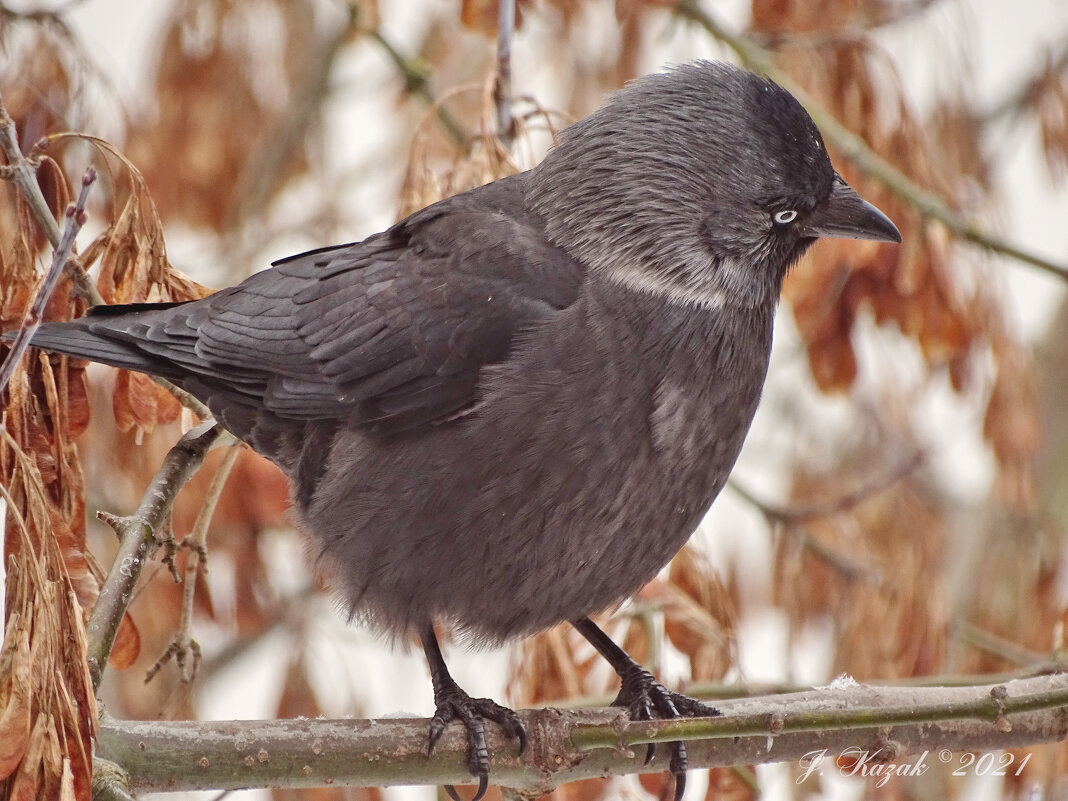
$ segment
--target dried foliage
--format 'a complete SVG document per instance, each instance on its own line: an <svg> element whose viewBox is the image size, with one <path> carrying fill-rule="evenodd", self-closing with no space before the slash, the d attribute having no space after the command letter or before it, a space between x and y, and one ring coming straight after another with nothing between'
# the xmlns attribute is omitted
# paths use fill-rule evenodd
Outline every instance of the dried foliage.
<svg viewBox="0 0 1068 801"><path fill-rule="evenodd" d="M58 414L64 392L56 386L56 375L42 356L40 390L51 411L43 414L26 372L17 373L10 388L5 418L7 430L0 434L0 471L7 508L4 549L7 559L5 638L0 655L0 743L0 788L9 798L89 798L91 739L97 730L96 703L89 677L82 601L92 603L97 587L89 571L85 554L83 480L71 439L71 421Z"/></svg>
<svg viewBox="0 0 1068 801"><path fill-rule="evenodd" d="M1058 59L1048 58L1044 68L1023 98L1024 102L1034 107L1038 122L1046 161L1052 174L1062 182L1068 175L1068 59L1063 56Z"/></svg>
<svg viewBox="0 0 1068 801"><path fill-rule="evenodd" d="M785 294L815 386L849 405L859 429L835 443L836 459L819 461L805 451L788 463L786 508L764 509L773 534L771 598L733 565L714 567L697 546L685 549L663 575L606 624L614 637L652 669L683 664L667 681L724 682L738 677L738 635L760 602L779 608L794 640L811 625L831 625L830 670L865 680L1009 670L1058 655L1065 620L1063 527L1035 487L1064 480L1035 472L1040 449L1066 446L1041 423L1040 404L1060 409L1036 374L1031 354L1013 336L996 270L897 193L832 153L845 178L900 225L905 246L833 241L820 243L790 275ZM398 74L379 88L393 102L401 132L366 161L405 159L400 217L439 198L530 167L555 129L598 106L603 94L666 57L657 44L680 23L666 0L520 2L516 17L526 44L546 54L539 68L559 85L562 112L548 112L536 98L514 97L514 129L497 131L493 94L496 0L471 0L429 11L413 58L395 50L379 17L394 11L369 0L329 8L312 0L174 0L154 54L147 110L130 122L115 114L106 140L63 130L96 130L102 86L59 14L0 22L0 90L27 150L40 139L38 182L57 215L71 199L65 175L89 153L108 180L92 214L104 229L80 251L107 302L196 299L208 291L170 267L162 222L197 230L220 247L257 233L255 218L311 177L319 190L307 215L330 217L340 173L325 145L326 103L338 84L338 54L386 53ZM4 547L7 563L5 637L0 656L0 775L6 797L87 798L96 705L85 664L85 613L95 602L112 547L87 531L86 493L109 510L130 510L187 416L171 396L143 376L86 371L82 363L33 353L4 395L0 479L8 503ZM912 17L931 0L753 0L750 37L770 50L778 66L869 146L964 217L982 219L999 210L995 155L983 134L990 121L970 105L965 79L923 113L870 31ZM209 541L208 569L234 567L225 598L211 595L217 575L196 578L195 622L252 642L286 614L286 595L276 586L264 533L286 526L287 490L279 471L255 454L242 452L217 509ZM175 637L183 588L158 564L145 572L111 654L114 707L128 716L193 715L196 710L177 672L167 667L146 686L140 678ZM949 387L997 466L991 497L964 508L926 464L864 496L844 501L859 480L891 472L904 455L937 447L909 412L921 394ZM615 677L575 633L562 626L520 643L509 679L509 698L519 705L615 695ZM17 327L34 293L46 241L13 187L0 193L0 329ZM997 113L1036 120L1053 181L1068 176L1068 55L1051 52L1034 78ZM891 330L914 352L924 376L905 389L864 361L866 339ZM276 714L317 716L326 707L301 649L293 649ZM175 505L170 528L180 541L193 525L220 456L211 455ZM1068 748L1037 748L1024 774L1007 781L1004 798L1063 774ZM751 799L760 794L751 768L711 770L706 798ZM609 780L590 780L556 790L565 801L591 801L617 793ZM65 283L48 306L46 319L65 319L85 312ZM329 789L299 796L379 801L379 791ZM671 784L655 773L639 779L646 793L664 798ZM914 797L907 781L894 779L879 798ZM963 784L938 778L938 795L958 798ZM821 789L814 778L797 791L806 797Z"/></svg>
<svg viewBox="0 0 1068 801"><path fill-rule="evenodd" d="M139 165L163 215L220 232L229 229L244 211L263 208L284 185L309 169L309 152L295 142L277 162L277 174L264 176L249 166L260 167L259 151L277 142L282 124L317 41L312 3L298 0L257 4L214 0L184 0L176 4L162 36L152 96L158 107L152 116L131 125L129 156ZM264 47L264 29L282 40Z"/></svg>
<svg viewBox="0 0 1068 801"><path fill-rule="evenodd" d="M484 87L467 87L450 92L438 100L424 118L413 138L407 170L401 192L401 199L398 217L402 218L443 198L519 172L521 168L513 161L508 148L500 140L491 121L493 113L492 82L487 82ZM443 105L455 95L469 94L479 92L481 103L479 135L454 157L450 165L444 169L434 163L435 152L429 139L437 133L437 116Z"/></svg>
<svg viewBox="0 0 1068 801"><path fill-rule="evenodd" d="M773 584L776 600L789 615L793 630L800 631L807 625L830 621L836 634L832 675L848 674L860 681L879 681L935 675L948 670L946 643L950 624L945 572L951 538L944 512L944 499L933 498L919 476L911 475L848 510L797 525L785 525L778 535L782 541L777 551ZM842 494L840 473L826 475L797 473L792 494L798 499L833 501ZM858 467L875 462L869 449L878 445L873 441L857 443L855 452L845 458Z"/></svg>
<svg viewBox="0 0 1068 801"><path fill-rule="evenodd" d="M84 477L74 441L89 423L84 365L35 353L15 374L1 400L3 412L0 440L0 483L7 506L3 547L7 577L5 588L5 635L0 657L0 742L5 743L0 759L0 788L11 798L57 797L69 788L68 798L89 798L91 738L96 730L96 704L88 674L83 610L95 601L98 585L87 558ZM28 214L11 187L4 187L0 218L13 235L3 243L0 259L0 324L5 330L19 325L37 282L34 266L38 235ZM69 281L63 283L45 308L45 320L65 319L85 306L71 301ZM46 161L41 170L51 177L61 174L54 162ZM65 183L55 196L67 198Z"/></svg>

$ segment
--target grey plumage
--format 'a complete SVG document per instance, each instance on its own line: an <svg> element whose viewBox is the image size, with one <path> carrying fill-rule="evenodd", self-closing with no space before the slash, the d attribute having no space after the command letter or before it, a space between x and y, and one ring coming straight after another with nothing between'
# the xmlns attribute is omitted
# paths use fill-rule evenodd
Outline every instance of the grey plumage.
<svg viewBox="0 0 1068 801"><path fill-rule="evenodd" d="M800 105L780 87L726 64L698 63L641 79L612 97L603 109L567 129L542 163L532 170L432 205L363 242L302 254L199 302L97 311L81 321L41 327L34 345L166 377L198 396L230 430L276 462L292 480L296 510L336 575L353 610L389 633L426 632L434 620L449 620L478 639L496 641L582 618L617 604L652 578L689 537L725 483L756 409L768 363L775 307L786 271L820 234L897 241L894 225L855 195L834 172L818 132Z"/></svg>

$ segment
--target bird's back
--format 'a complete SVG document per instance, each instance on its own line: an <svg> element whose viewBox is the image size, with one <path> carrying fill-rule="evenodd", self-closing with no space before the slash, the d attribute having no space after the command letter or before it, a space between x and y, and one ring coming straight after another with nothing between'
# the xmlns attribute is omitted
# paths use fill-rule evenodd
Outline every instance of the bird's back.
<svg viewBox="0 0 1068 801"><path fill-rule="evenodd" d="M35 346L167 378L204 401L229 430L278 463L291 477L310 476L301 454L318 451L341 429L358 429L378 438L410 437L444 423L477 401L482 368L506 359L517 333L552 317L576 299L583 272L581 266L546 240L524 205L525 173L439 202L363 242L316 250L276 262L273 267L199 301L100 308L77 322L43 325L34 336Z"/></svg>

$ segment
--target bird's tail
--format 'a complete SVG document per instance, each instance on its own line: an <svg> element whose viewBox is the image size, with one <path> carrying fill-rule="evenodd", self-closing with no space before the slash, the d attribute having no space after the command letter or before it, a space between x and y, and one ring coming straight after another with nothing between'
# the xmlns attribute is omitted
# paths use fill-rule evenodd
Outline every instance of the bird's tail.
<svg viewBox="0 0 1068 801"><path fill-rule="evenodd" d="M84 317L66 322L43 323L34 333L30 345L43 350L63 354L134 371L169 377L168 361L138 345L138 336L148 331L159 318L158 312L175 307L178 303L147 303L97 307ZM13 341L16 331L3 333L2 340Z"/></svg>

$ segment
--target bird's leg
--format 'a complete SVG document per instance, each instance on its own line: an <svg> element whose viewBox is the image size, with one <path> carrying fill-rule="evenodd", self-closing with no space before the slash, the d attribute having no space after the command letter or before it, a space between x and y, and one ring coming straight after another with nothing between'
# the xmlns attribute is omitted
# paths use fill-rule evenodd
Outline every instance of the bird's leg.
<svg viewBox="0 0 1068 801"><path fill-rule="evenodd" d="M473 698L457 685L449 673L432 626L428 624L420 633L422 645L430 668L436 710L430 724L427 756L431 755L447 724L456 719L466 728L468 740L468 770L479 779L479 787L473 801L480 801L487 789L490 757L486 739L485 718L497 722L507 735L518 739L520 755L525 751L527 743L526 733L516 713L487 698ZM445 785L446 791L454 801L461 801L453 786Z"/></svg>
<svg viewBox="0 0 1068 801"><path fill-rule="evenodd" d="M697 700L668 690L612 640L590 618L582 618L571 623L612 666L621 679L621 689L612 705L627 708L631 720L672 719L683 717L709 717L721 715L718 710ZM688 764L685 743L681 741L671 744L672 754L669 770L674 776L676 784L674 798L678 801L683 795ZM650 763L655 751L655 744L651 743L647 747L645 763Z"/></svg>

